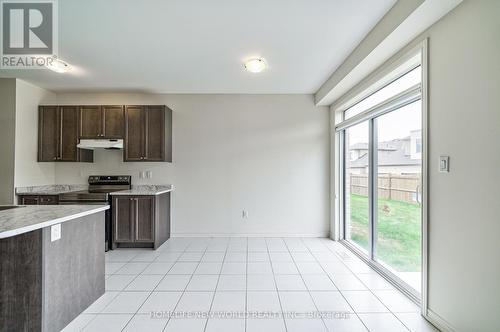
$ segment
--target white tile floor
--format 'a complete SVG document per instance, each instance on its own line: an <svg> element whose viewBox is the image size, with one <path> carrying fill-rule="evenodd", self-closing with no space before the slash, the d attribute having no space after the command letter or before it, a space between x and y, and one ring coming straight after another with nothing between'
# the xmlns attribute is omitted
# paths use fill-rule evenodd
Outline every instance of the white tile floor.
<svg viewBox="0 0 500 332"><path fill-rule="evenodd" d="M63 331L172 331L181 332L218 331L245 332L344 331L437 331L419 315L419 308L340 244L328 239L290 238L173 238L156 251L133 249L116 250L106 253L106 293L66 327ZM165 313L174 313L178 315L170 318ZM318 312L326 314L321 317Z"/></svg>

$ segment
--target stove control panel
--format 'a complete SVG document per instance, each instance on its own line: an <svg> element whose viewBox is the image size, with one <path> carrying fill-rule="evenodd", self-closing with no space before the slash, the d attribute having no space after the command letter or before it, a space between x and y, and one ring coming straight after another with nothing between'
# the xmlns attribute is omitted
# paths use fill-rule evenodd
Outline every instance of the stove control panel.
<svg viewBox="0 0 500 332"><path fill-rule="evenodd" d="M129 175L119 175L115 176L101 175L92 175L91 177L90 175L88 180L89 184L103 184L107 183L126 184L130 184L131 182L131 176Z"/></svg>

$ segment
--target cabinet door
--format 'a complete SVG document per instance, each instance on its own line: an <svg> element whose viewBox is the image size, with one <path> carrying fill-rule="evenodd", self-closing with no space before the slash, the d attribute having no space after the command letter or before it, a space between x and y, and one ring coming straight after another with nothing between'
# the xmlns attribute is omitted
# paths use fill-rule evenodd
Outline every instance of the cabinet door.
<svg viewBox="0 0 500 332"><path fill-rule="evenodd" d="M23 205L38 205L39 203L39 196L21 196L20 200L20 204Z"/></svg>
<svg viewBox="0 0 500 332"><path fill-rule="evenodd" d="M40 106L39 111L39 126L38 149L38 162L49 162L56 161L59 156L59 139L60 135L59 114L58 106Z"/></svg>
<svg viewBox="0 0 500 332"><path fill-rule="evenodd" d="M114 197L113 200L113 218L114 238L114 242L134 242L134 206L132 198L126 197Z"/></svg>
<svg viewBox="0 0 500 332"><path fill-rule="evenodd" d="M150 161L165 161L165 110L164 106L146 106L146 131L145 154L145 160Z"/></svg>
<svg viewBox="0 0 500 332"><path fill-rule="evenodd" d="M141 106L127 106L125 112L125 124L124 161L140 161L144 159L145 122L144 115L144 108Z"/></svg>
<svg viewBox="0 0 500 332"><path fill-rule="evenodd" d="M59 156L59 160L66 161L78 161L78 150L76 146L78 143L78 107L74 106L60 106L60 133L59 148L60 152Z"/></svg>
<svg viewBox="0 0 500 332"><path fill-rule="evenodd" d="M100 106L80 106L80 138L88 139L103 138L102 112Z"/></svg>
<svg viewBox="0 0 500 332"><path fill-rule="evenodd" d="M135 240L142 242L154 242L154 197L138 197L134 198L135 202Z"/></svg>
<svg viewBox="0 0 500 332"><path fill-rule="evenodd" d="M119 139L124 137L124 126L125 119L124 110L123 106L102 106L103 117L104 129L104 137L112 139Z"/></svg>

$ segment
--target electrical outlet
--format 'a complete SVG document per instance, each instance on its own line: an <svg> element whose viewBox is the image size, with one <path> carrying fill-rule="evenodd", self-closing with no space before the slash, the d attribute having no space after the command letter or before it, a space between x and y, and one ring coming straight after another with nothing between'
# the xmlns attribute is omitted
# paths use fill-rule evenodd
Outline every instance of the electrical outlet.
<svg viewBox="0 0 500 332"><path fill-rule="evenodd" d="M248 211L244 210L242 210L242 218L246 219L247 217L248 219Z"/></svg>
<svg viewBox="0 0 500 332"><path fill-rule="evenodd" d="M51 225L51 242L53 242L60 239L61 237L61 224Z"/></svg>
<svg viewBox="0 0 500 332"><path fill-rule="evenodd" d="M152 171L147 171L146 173L146 177L149 179L153 178L152 177Z"/></svg>

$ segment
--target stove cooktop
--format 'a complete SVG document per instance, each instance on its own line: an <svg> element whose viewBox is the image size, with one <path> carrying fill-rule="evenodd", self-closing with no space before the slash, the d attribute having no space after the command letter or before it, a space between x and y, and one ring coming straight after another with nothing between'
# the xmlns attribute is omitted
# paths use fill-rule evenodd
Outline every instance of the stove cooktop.
<svg viewBox="0 0 500 332"><path fill-rule="evenodd" d="M89 189L87 190L64 193L59 195L59 202L107 202L109 198L109 193L122 190L127 190L131 188L131 176L97 176L93 175L89 177Z"/></svg>

